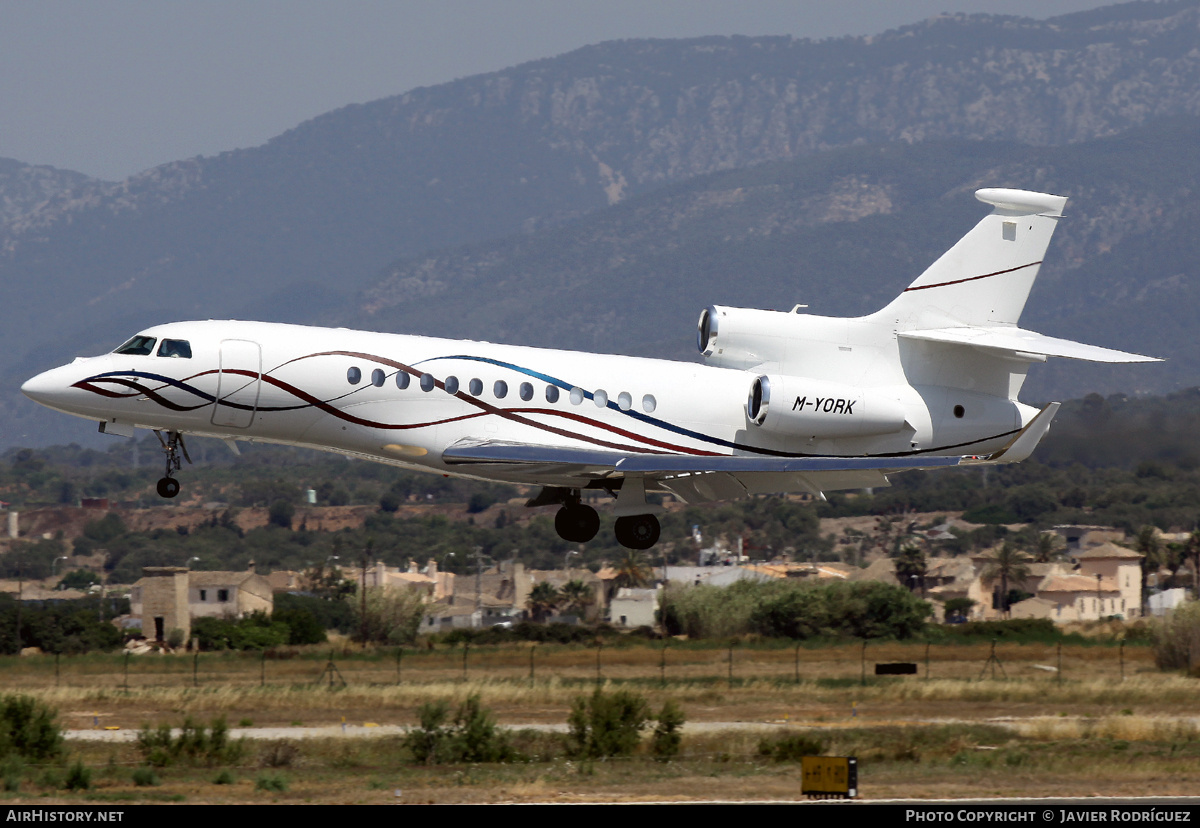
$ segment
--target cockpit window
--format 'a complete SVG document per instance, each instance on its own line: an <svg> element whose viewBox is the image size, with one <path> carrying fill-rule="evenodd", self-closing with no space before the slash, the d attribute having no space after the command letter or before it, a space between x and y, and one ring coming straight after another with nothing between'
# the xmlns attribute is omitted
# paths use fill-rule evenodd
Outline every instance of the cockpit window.
<svg viewBox="0 0 1200 828"><path fill-rule="evenodd" d="M164 339L161 344L157 352L158 357L169 357L190 359L192 355L189 341L181 340Z"/></svg>
<svg viewBox="0 0 1200 828"><path fill-rule="evenodd" d="M142 335L137 335L115 350L114 353L132 355L147 355L152 354L157 338Z"/></svg>

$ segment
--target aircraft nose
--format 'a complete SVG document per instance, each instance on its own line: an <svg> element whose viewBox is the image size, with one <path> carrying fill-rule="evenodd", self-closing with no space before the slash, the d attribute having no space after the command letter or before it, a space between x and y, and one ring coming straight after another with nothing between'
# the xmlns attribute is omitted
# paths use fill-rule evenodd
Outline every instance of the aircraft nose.
<svg viewBox="0 0 1200 828"><path fill-rule="evenodd" d="M60 393L63 389L62 384L56 380L55 375L58 369L51 370L41 373L27 380L21 387L21 391L33 401L43 404L50 404L55 396L56 392Z"/></svg>
<svg viewBox="0 0 1200 828"><path fill-rule="evenodd" d="M21 391L32 400L48 407L60 409L74 397L72 385L80 376L80 369L71 363L41 373L27 380L21 387Z"/></svg>

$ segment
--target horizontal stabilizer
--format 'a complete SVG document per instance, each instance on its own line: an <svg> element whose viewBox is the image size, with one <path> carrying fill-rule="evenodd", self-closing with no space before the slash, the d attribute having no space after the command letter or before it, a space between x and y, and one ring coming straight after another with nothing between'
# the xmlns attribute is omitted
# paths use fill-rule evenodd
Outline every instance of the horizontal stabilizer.
<svg viewBox="0 0 1200 828"><path fill-rule="evenodd" d="M1157 358L1105 348L1053 337L1011 326L977 327L957 326L927 330L902 331L897 335L904 338L963 345L1010 352L1018 356L1024 355L1049 356L1108 363L1134 363L1163 361Z"/></svg>

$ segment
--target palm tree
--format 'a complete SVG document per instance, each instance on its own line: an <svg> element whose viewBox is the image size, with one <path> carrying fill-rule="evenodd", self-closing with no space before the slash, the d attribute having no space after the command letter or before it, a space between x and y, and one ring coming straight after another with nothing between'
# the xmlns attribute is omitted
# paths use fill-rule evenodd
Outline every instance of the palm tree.
<svg viewBox="0 0 1200 828"><path fill-rule="evenodd" d="M572 579L565 584L561 590L562 600L566 607L573 610L580 616L586 615L588 607L592 604L594 599L592 589L582 579Z"/></svg>
<svg viewBox="0 0 1200 828"><path fill-rule="evenodd" d="M994 553L981 576L986 580L1000 579L1000 608L1007 617L1009 610L1009 581L1023 582L1032 574L1029 565L1031 559L1026 553L1018 549L1006 540L1001 548Z"/></svg>
<svg viewBox="0 0 1200 828"><path fill-rule="evenodd" d="M644 586L651 580L652 574L651 569L644 559L640 551L627 548L623 557L616 567L617 573L615 581L618 588L624 587L633 588Z"/></svg>
<svg viewBox="0 0 1200 828"><path fill-rule="evenodd" d="M1195 594L1200 594L1200 527L1193 530L1186 543L1186 556L1191 559L1193 572L1193 587Z"/></svg>
<svg viewBox="0 0 1200 828"><path fill-rule="evenodd" d="M909 538L903 542L895 559L895 571L897 579L904 586L908 587L912 593L915 589L919 584L923 596L925 591L925 579L927 572L927 562L925 553L920 544L915 538Z"/></svg>
<svg viewBox="0 0 1200 828"><path fill-rule="evenodd" d="M1049 531L1044 531L1039 534L1037 541L1035 553L1035 561L1039 563L1048 563L1054 558L1058 551L1061 539L1057 533Z"/></svg>
<svg viewBox="0 0 1200 828"><path fill-rule="evenodd" d="M1147 607L1149 583L1149 574L1157 571L1164 562L1163 547L1156 528L1151 525L1144 525L1139 531L1134 544L1134 549L1142 555L1140 566L1142 574L1141 604L1143 615Z"/></svg>
<svg viewBox="0 0 1200 828"><path fill-rule="evenodd" d="M556 609L563 599L559 591L552 583L542 581L533 586L527 602L527 607L532 614L535 621L542 621Z"/></svg>

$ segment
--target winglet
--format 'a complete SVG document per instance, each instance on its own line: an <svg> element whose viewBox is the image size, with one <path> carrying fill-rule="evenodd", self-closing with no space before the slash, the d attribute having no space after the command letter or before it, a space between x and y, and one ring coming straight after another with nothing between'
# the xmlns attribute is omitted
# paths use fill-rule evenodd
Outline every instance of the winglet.
<svg viewBox="0 0 1200 828"><path fill-rule="evenodd" d="M974 462L993 463L1021 462L1029 457L1048 431L1052 421L1061 406L1060 402L1052 402L1046 406L1004 447L983 459Z"/></svg>

